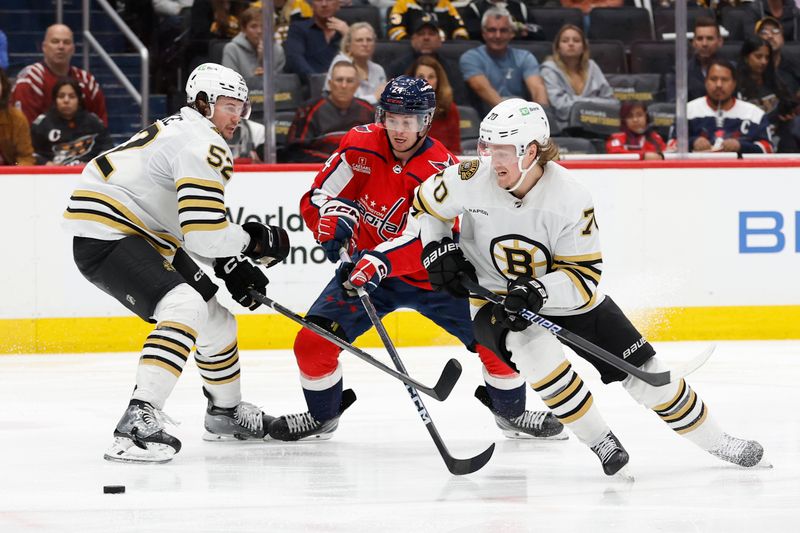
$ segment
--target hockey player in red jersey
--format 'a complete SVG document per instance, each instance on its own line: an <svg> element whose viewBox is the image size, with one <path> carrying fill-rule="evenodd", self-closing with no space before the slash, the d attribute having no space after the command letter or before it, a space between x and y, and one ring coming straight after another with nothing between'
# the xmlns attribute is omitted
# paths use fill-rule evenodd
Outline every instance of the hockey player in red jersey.
<svg viewBox="0 0 800 533"><path fill-rule="evenodd" d="M422 249L418 239L403 236L414 189L428 177L457 162L455 157L439 142L427 136L436 105L433 88L424 80L401 76L387 83L378 103L375 123L358 126L350 130L318 174L311 189L301 200L301 213L331 262L339 262L339 250L345 246L353 255L353 263L343 263L307 313L306 318L351 343L373 325L354 293L357 286L369 291L380 317L402 307L415 309L458 338L472 351L477 350L484 364L485 387L479 387L476 396L492 410L498 424L507 436L522 438L564 438L563 427L551 413L525 411L525 381L494 354L474 342L465 290L461 298L433 291L420 259ZM303 328L295 339L294 349L301 375L301 383L309 411L282 416L270 422L269 435L278 440L328 439L337 428L339 415L356 399L352 390L343 390L343 373L338 361L339 347Z"/></svg>

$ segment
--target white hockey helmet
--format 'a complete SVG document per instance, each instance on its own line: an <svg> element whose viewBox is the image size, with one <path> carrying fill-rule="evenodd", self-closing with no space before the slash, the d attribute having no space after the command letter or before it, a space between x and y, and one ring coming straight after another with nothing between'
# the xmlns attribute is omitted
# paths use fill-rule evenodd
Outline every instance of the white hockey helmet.
<svg viewBox="0 0 800 533"><path fill-rule="evenodd" d="M243 102L242 118L249 118L250 112L250 105L248 99L248 88L242 76L234 70L215 63L205 63L196 67L189 76L185 89L187 97L187 103L194 103L201 93L205 94L205 98L209 105L211 114L208 118L213 117L215 103L219 96L226 96Z"/></svg>
<svg viewBox="0 0 800 533"><path fill-rule="evenodd" d="M527 147L534 140L541 146L548 141L550 134L549 122L544 110L538 103L530 102L520 98L514 98L503 101L495 106L481 122L479 132L479 142L487 144L501 144L515 146L518 158L523 156Z"/></svg>

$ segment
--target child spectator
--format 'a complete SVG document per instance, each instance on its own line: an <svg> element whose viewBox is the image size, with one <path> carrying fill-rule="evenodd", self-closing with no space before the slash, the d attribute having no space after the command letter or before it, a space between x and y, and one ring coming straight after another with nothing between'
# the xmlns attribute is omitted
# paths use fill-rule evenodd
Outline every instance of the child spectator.
<svg viewBox="0 0 800 533"><path fill-rule="evenodd" d="M620 115L622 131L612 134L606 142L606 151L610 154L630 153L639 154L642 160L656 160L663 159L663 153L665 149L665 143L661 136L649 127L649 120L644 103L637 101L626 101L621 106Z"/></svg>
<svg viewBox="0 0 800 533"><path fill-rule="evenodd" d="M15 107L9 106L10 84L4 70L0 67L0 165L35 165L28 122L24 114Z"/></svg>
<svg viewBox="0 0 800 533"><path fill-rule="evenodd" d="M38 163L49 165L74 165L88 162L101 153L113 147L108 131L98 116L84 109L82 92L76 80L64 78L57 81L52 90L52 108L38 117L31 126L31 133Z"/></svg>
<svg viewBox="0 0 800 533"><path fill-rule="evenodd" d="M455 154L461 154L460 119L459 111L453 99L453 93L451 85L442 65L430 55L423 55L418 58L408 70L407 75L426 80L435 91L437 106L428 136L440 141L450 151Z"/></svg>

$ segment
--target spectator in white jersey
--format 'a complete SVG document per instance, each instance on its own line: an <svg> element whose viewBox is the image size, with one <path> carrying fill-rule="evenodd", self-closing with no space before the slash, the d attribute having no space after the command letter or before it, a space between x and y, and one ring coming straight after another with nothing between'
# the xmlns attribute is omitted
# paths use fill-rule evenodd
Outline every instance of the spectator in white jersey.
<svg viewBox="0 0 800 533"><path fill-rule="evenodd" d="M424 247L422 256L434 289L456 291L470 290L475 340L493 351L526 378L559 420L598 456L606 475L623 474L629 455L603 419L588 388L569 363L557 338L526 311L530 311L650 373L666 370L654 350L611 298L598 291L603 263L593 201L589 192L569 171L555 162L559 149L550 138L549 123L541 105L514 98L496 105L480 124L479 159L452 166L418 186L414 202L414 217ZM618 382L638 402L651 409L672 429L717 458L745 467L763 464L763 448L759 443L730 436L721 429L702 400L683 379L656 388L600 360L582 348L572 348L598 370L604 383ZM455 243L451 224L459 217L462 223L459 243ZM487 295L497 298L500 303L489 302Z"/></svg>
<svg viewBox="0 0 800 533"><path fill-rule="evenodd" d="M265 294L267 279L255 262L269 267L285 259L289 250L288 235L283 229L253 221L240 225L227 222L224 192L233 172L232 154L227 145L241 119L249 114L247 85L239 74L218 64L201 64L191 73L186 85L187 105L176 114L160 120L86 166L64 214L64 227L73 237L74 261L84 277L145 321L156 324L142 347L133 395L114 432L114 441L104 458L111 461L157 463L169 461L181 448L181 442L165 430L162 410L194 347L196 365L204 382L202 390L208 401L205 418L206 440L263 440L270 417L257 407L241 400L240 372L236 319L216 298L217 287L188 254L211 260L216 276L222 280L236 302L252 310L259 306L250 293L251 289Z"/></svg>

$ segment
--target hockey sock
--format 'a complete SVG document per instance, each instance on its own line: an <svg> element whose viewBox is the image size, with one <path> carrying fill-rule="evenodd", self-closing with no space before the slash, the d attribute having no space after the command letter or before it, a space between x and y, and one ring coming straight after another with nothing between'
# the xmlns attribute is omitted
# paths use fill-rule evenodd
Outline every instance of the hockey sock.
<svg viewBox="0 0 800 533"><path fill-rule="evenodd" d="M321 423L339 416L343 387L343 376L341 365L337 364L336 370L329 375L318 378L311 378L301 374L301 383L309 411L314 418Z"/></svg>
<svg viewBox="0 0 800 533"><path fill-rule="evenodd" d="M580 377L572 368L570 363L562 358L561 363L537 381L531 383L531 387L539 394L544 402L561 422L569 427L576 436L585 444L590 445L596 442L609 431L609 427L602 417L598 409L594 406L592 394Z"/></svg>
<svg viewBox="0 0 800 533"><path fill-rule="evenodd" d="M705 450L709 450L718 442L723 432L709 412L707 407L699 396L683 379L660 387L654 387L630 376L623 381L623 386L638 402L651 409L672 429ZM641 368L649 372L658 372L666 369L655 356L644 363Z"/></svg>
<svg viewBox="0 0 800 533"><path fill-rule="evenodd" d="M204 382L204 386L212 398L212 402L215 406L227 408L235 407L241 402L240 367L237 342L235 340L230 344L217 353L209 355L198 350L195 353L195 363Z"/></svg>
<svg viewBox="0 0 800 533"><path fill-rule="evenodd" d="M525 411L526 401L526 389L524 380L517 374L501 377L490 375L484 367L484 379L486 384L486 388L492 403L492 408L501 416L507 419L512 419L518 417Z"/></svg>
<svg viewBox="0 0 800 533"><path fill-rule="evenodd" d="M148 337L143 347L137 371L136 388L132 396L134 400L141 400L149 403L158 409L162 409L167 398L170 394L182 372L189 354L195 343L197 334L192 328L176 322L166 322L159 322L156 328Z"/></svg>

